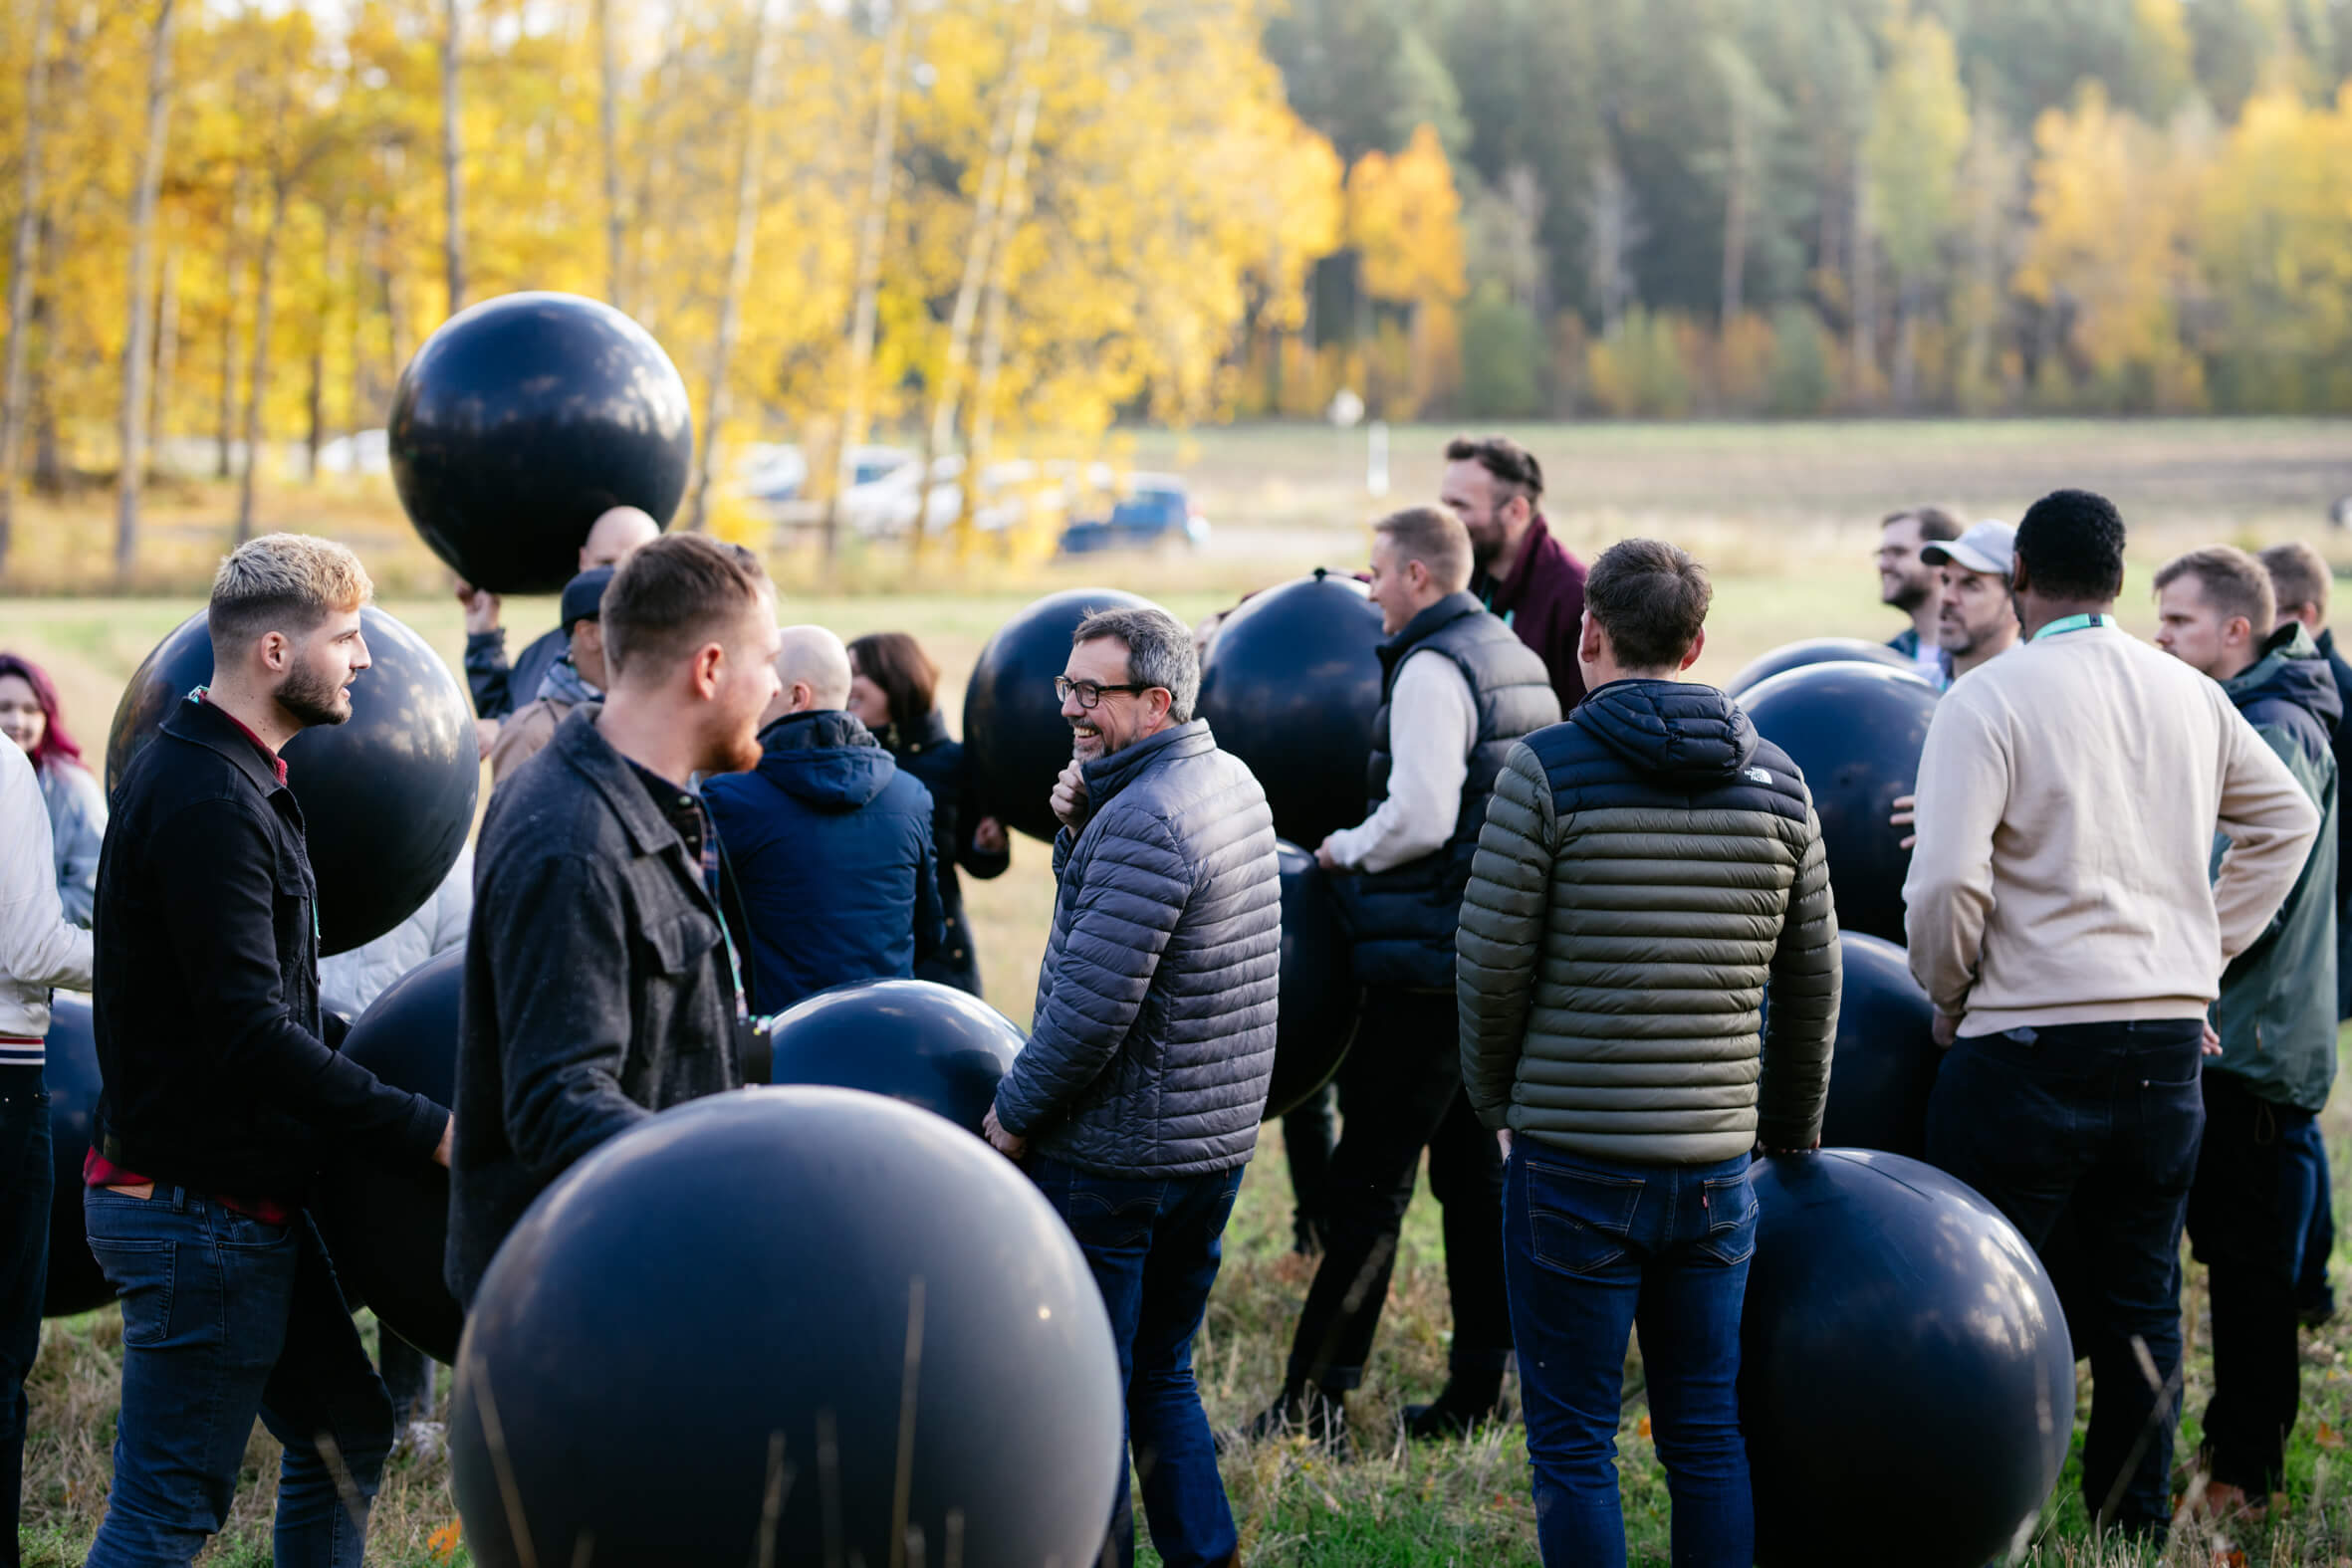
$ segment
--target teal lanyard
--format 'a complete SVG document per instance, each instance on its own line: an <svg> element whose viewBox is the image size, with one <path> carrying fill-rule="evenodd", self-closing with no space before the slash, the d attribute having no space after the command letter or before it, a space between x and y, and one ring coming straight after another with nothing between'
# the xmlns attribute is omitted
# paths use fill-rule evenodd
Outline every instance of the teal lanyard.
<svg viewBox="0 0 2352 1568"><path fill-rule="evenodd" d="M2110 617L2100 613L2086 612L2063 617L2050 623L2039 629L2031 640L2037 641L2050 637L2083 630L2097 628L2110 624Z"/></svg>

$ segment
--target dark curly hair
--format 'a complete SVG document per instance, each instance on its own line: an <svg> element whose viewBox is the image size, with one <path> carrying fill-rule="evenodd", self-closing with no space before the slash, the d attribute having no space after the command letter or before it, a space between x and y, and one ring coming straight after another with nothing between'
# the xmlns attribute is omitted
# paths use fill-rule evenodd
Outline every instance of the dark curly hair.
<svg viewBox="0 0 2352 1568"><path fill-rule="evenodd" d="M2125 523L2111 501L2097 494L2080 490L2060 490L2043 497L2026 512L2015 533L2015 553L2031 588L2051 598L2102 601L2118 596L2124 580Z"/></svg>

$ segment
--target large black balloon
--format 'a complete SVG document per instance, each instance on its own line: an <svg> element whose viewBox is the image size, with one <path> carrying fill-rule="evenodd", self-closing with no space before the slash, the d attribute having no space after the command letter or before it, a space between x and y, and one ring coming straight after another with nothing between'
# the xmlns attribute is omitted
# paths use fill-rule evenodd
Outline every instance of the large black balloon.
<svg viewBox="0 0 2352 1568"><path fill-rule="evenodd" d="M1939 694L1916 675L1869 663L1837 662L1800 667L1767 680L1739 699L1760 733L1785 751L1803 775L1819 819L1840 927L1900 943L1905 940L1903 887L1911 856L1901 845L1903 831L1889 823L1896 798L1914 792L1926 735Z"/></svg>
<svg viewBox="0 0 2352 1568"><path fill-rule="evenodd" d="M314 1211L338 1273L354 1305L364 1303L400 1337L444 1363L454 1362L465 1315L443 1281L450 1186L446 1170L428 1161L394 1169L380 1155L346 1153L335 1158L325 1174ZM385 1082L448 1107L454 1100L464 950L461 946L426 961L379 995L343 1042L344 1053Z"/></svg>
<svg viewBox="0 0 2352 1568"><path fill-rule="evenodd" d="M1769 651L1749 663L1723 689L1735 699L1770 678L1796 668L1831 662L1860 662L1910 670L1914 668L1912 660L1887 645L1847 637L1826 637L1798 641Z"/></svg>
<svg viewBox="0 0 2352 1568"><path fill-rule="evenodd" d="M1358 996L1352 973L1352 948L1343 931L1327 879L1312 853L1292 842L1278 840L1282 912L1282 931L1276 1058L1265 1116L1269 1121L1287 1114L1332 1078L1353 1040L1359 1018Z"/></svg>
<svg viewBox="0 0 2352 1568"><path fill-rule="evenodd" d="M343 725L312 727L288 742L283 751L290 785L305 818L307 846L319 888L318 915L323 955L361 946L407 919L437 889L463 849L472 824L480 778L480 752L469 700L431 645L386 612L370 604L361 614L371 665L350 688L353 716ZM211 680L212 656L205 613L199 611L166 636L131 675L112 722L106 761L109 793L118 785L128 764L190 690Z"/></svg>
<svg viewBox="0 0 2352 1568"><path fill-rule="evenodd" d="M772 1028L770 1083L827 1085L881 1094L932 1111L978 1134L1003 1076L1026 1041L1018 1026L980 999L949 987L920 980L890 980L845 984L803 1000L778 1017Z"/></svg>
<svg viewBox="0 0 2352 1568"><path fill-rule="evenodd" d="M1059 827L1049 803L1056 781L1071 759L1071 734L1053 684L1067 666L1073 632L1086 615L1097 610L1156 606L1136 595L1112 588L1061 591L1033 602L1000 627L983 648L967 685L963 715L963 738L982 811L1035 838L1051 841Z"/></svg>
<svg viewBox="0 0 2352 1568"><path fill-rule="evenodd" d="M1124 1451L1118 1363L1098 1289L1066 1227L1017 1167L949 1122L886 1098L838 1088L754 1088L673 1108L592 1153L532 1206L491 1263L466 1328L449 1425L452 1482L473 1560L484 1568L590 1562L597 1568L915 1562L961 1562L968 1568L1081 1568L1099 1556Z"/></svg>
<svg viewBox="0 0 2352 1568"><path fill-rule="evenodd" d="M1278 834L1300 844L1316 846L1331 832L1356 825L1367 815L1367 768L1383 676L1376 649L1383 636L1379 611L1360 583L1316 569L1315 573L1255 594L1232 611L1220 625L1203 666L1198 711L1209 721L1220 745L1248 765L1266 792Z"/></svg>
<svg viewBox="0 0 2352 1568"><path fill-rule="evenodd" d="M1934 1010L1926 993L1911 976L1903 948L1860 932L1841 932L1843 985L1822 1135L1825 1145L1877 1150L1924 1159L1927 1110L1944 1054L1932 1037Z"/></svg>
<svg viewBox="0 0 2352 1568"><path fill-rule="evenodd" d="M63 1317L93 1310L117 1299L87 1244L83 1202L84 1162L94 1135L95 1113L102 1086L90 1004L75 997L55 996L45 1050L44 1082L49 1097L54 1179L43 1316Z"/></svg>
<svg viewBox="0 0 2352 1568"><path fill-rule="evenodd" d="M387 429L389 463L401 503L427 547L471 583L503 593L556 592L578 571L578 552L596 516L615 506L634 506L666 526L684 493L694 447L686 386L659 342L623 313L594 300L559 293L518 293L483 302L450 319L420 346L397 382Z"/></svg>
<svg viewBox="0 0 2352 1568"><path fill-rule="evenodd" d="M1742 1319L1740 1410L1752 1470L1759 1564L1766 1568L1875 1568L1895 1560L1910 1568L1972 1568L2002 1555L2033 1525L2059 1474L2072 1435L2075 1383L2071 1346L2051 1282L2025 1240L1987 1201L1951 1176L1919 1162L1879 1152L1833 1150L1764 1160L1752 1169L1761 1214Z"/></svg>

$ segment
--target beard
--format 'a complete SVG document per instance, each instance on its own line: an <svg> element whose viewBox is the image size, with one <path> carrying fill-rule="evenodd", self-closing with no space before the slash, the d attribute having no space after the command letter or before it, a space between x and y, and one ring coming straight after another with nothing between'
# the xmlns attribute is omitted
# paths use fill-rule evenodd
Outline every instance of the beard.
<svg viewBox="0 0 2352 1568"><path fill-rule="evenodd" d="M1883 603L1904 613L1908 614L1927 602L1933 591L1929 584L1905 579L1897 589L1881 598Z"/></svg>
<svg viewBox="0 0 2352 1568"><path fill-rule="evenodd" d="M275 702L307 727L340 725L352 718L352 709L346 688L341 680L299 666L290 671L275 693Z"/></svg>
<svg viewBox="0 0 2352 1568"><path fill-rule="evenodd" d="M1072 735L1072 760L1083 763L1108 755L1111 750L1108 737L1093 721L1073 721L1071 725Z"/></svg>

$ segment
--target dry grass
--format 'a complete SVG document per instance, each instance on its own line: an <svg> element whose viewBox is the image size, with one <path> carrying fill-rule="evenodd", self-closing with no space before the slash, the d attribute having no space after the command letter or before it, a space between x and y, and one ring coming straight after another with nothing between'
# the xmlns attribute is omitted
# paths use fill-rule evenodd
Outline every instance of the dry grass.
<svg viewBox="0 0 2352 1568"><path fill-rule="evenodd" d="M1718 597L1701 678L1721 680L1758 652L1801 635L1892 633L1866 570L1876 514L1904 500L1943 499L1973 515L2007 513L2057 483L2094 483L2117 495L2136 522L2140 568L2196 543L2320 536L2321 507L2352 488L2352 441L2343 425L2202 422L2156 425L1578 428L1540 431L1558 531L1584 554L1633 531L1683 542L1717 569ZM948 672L942 706L960 712L961 682L990 631L1029 598L1054 588L1100 582L1150 594L1189 618L1314 563L1347 565L1362 549L1361 437L1307 428L1143 437L1137 467L1187 467L1220 533L1207 555L1045 564L936 553L917 570L884 552L853 551L829 566L803 553L774 556L788 618L820 619L846 635L887 627L916 631ZM1355 1402L1359 1460L1335 1466L1289 1443L1257 1445L1226 1462L1248 1561L1275 1568L1531 1564L1534 1560L1522 1434L1514 1427L1470 1443L1407 1450L1392 1439L1397 1409L1443 1383L1448 1324L1436 1214L1425 1194L1411 1212L1371 1381ZM138 580L155 598L0 598L0 645L44 661L58 677L75 727L94 752L124 681L147 648L189 611L225 536L220 494L190 487L158 507ZM50 1328L35 1376L24 1543L28 1563L79 1564L106 1496L120 1355L118 1318L111 1309ZM1205 1399L1216 1421L1243 1421L1276 1391L1308 1266L1290 1253L1288 1182L1273 1129L1244 1187L1198 1356ZM2352 1565L2352 1515L2341 1434L2352 1434L2351 1328L2335 1326L2305 1336L2305 1412L2290 1458L2290 1489L2272 1524L2221 1542L2184 1530L2162 1560L2171 1565ZM271 491L264 524L331 532L363 550L392 609L457 664L463 630L443 573L400 525L379 486ZM1044 846L1022 843L1005 878L966 885L992 1002L1025 1022L1053 896ZM98 501L31 510L12 574L17 591L62 595L106 580L109 517ZM371 1533L371 1561L407 1566L443 1562L430 1541L453 1517L440 1462L405 1457L388 1472ZM1666 1491L1634 1400L1621 1431L1627 1523L1636 1563L1666 1561ZM204 1559L215 1564L266 1563L275 1447L256 1431L231 1526ZM2031 1562L2046 1568L2115 1568L2156 1559L2090 1544L2069 1483L2053 1499ZM1433 490L1438 431L1396 432L1398 499ZM2203 1271L2192 1268L2187 1454L2211 1383L2210 1336L2196 1318ZM510 605L517 643L553 619L552 603ZM2352 1169L2345 1114L2328 1120L2337 1171Z"/></svg>

